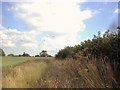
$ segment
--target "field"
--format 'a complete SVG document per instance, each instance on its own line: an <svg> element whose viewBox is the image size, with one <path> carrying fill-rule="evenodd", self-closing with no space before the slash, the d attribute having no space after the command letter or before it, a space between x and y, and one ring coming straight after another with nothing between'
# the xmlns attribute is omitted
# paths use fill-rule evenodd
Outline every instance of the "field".
<svg viewBox="0 0 120 90"><path fill-rule="evenodd" d="M14 66L21 63L25 62L29 60L33 60L32 59L31 57L2 57L2 67L5 68L9 67L10 66Z"/></svg>
<svg viewBox="0 0 120 90"><path fill-rule="evenodd" d="M3 68L7 68L5 69L3 69L2 83L2 87L5 88L104 88L108 87L109 88L113 87L113 84L116 88L118 84L117 83L114 74L109 63L107 63L103 60L100 60L100 62L96 62L95 60L89 60L89 62L87 62L87 58L82 57L80 60L75 60L75 61L71 59L61 60L57 60L54 58L37 58L31 57L33 58L23 57L3 57Z"/></svg>
<svg viewBox="0 0 120 90"><path fill-rule="evenodd" d="M15 66L24 62L32 60L40 60L47 59L49 58L36 57L12 57L7 56L0 58L2 59L1 63L2 61L2 68L6 68L10 66Z"/></svg>

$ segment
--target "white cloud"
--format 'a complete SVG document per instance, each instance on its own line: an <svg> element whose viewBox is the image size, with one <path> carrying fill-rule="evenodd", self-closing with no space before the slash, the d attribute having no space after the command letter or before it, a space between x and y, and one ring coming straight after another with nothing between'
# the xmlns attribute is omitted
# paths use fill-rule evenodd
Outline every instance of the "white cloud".
<svg viewBox="0 0 120 90"><path fill-rule="evenodd" d="M53 54L57 53L57 51L65 47L66 46L73 46L79 43L76 38L76 35L72 34L65 34L67 35L63 35L55 38L45 37L47 36L43 37L44 42L43 40L42 44L39 45L43 48L42 49L48 50L47 51L52 53ZM54 52L53 53L53 51L54 51Z"/></svg>
<svg viewBox="0 0 120 90"><path fill-rule="evenodd" d="M65 32L70 33L77 32L85 28L85 26L83 22L83 20L87 19L91 17L92 17L92 12L89 10L80 11L80 9L79 5L78 5L76 0L64 0L64 2L59 0L47 0L37 3L20 3L16 4L13 8L14 12L16 15L16 17L22 20L27 24L30 29L33 29L41 31L45 31L60 32Z"/></svg>
<svg viewBox="0 0 120 90"><path fill-rule="evenodd" d="M119 9L118 8L113 12L115 13L119 13Z"/></svg>
<svg viewBox="0 0 120 90"><path fill-rule="evenodd" d="M6 38L10 37L8 41L7 39L6 42L11 41L14 45L18 44L22 47L26 48L32 48L45 49L53 55L53 54L57 53L57 51L65 47L66 46L74 46L74 45L79 43L76 37L77 37L77 32L81 31L85 29L85 25L83 21L87 19L91 18L94 13L90 10L85 10L81 11L80 8L80 4L81 0L40 0L39 2L25 3L17 3L13 6L11 8L9 11L13 10L16 19L18 19L24 21L30 30L31 31L25 32L21 32L15 29L8 30L4 31L6 32L2 31L7 37ZM42 42L38 42L36 39L37 36L39 37ZM41 34L42 36L38 36L38 33L39 32L43 33ZM51 32L55 33L53 37L52 36L50 33ZM85 2L85 0L82 0L82 2ZM48 33L46 35L46 32L50 32ZM12 35L9 34L11 33Z"/></svg>
<svg viewBox="0 0 120 90"><path fill-rule="evenodd" d="M22 47L29 48L35 48L39 46L37 44L32 42L33 43L24 43L23 42Z"/></svg>
<svg viewBox="0 0 120 90"><path fill-rule="evenodd" d="M0 47L10 47L8 48L13 47L18 47L16 46L27 47L28 45L29 49L31 47L32 48L37 47L37 44L36 35L39 33L34 31L25 32L21 32L15 29L8 28L8 29L1 26L0 28L1 32L0 30L0 35L1 39L0 40L0 44L1 46Z"/></svg>
<svg viewBox="0 0 120 90"><path fill-rule="evenodd" d="M0 42L0 47L4 46L5 47L14 47L15 45L12 40L11 37L7 36L5 32L6 31L2 31L6 28L1 27L3 28L0 28L1 32L0 30L0 39L1 37Z"/></svg>

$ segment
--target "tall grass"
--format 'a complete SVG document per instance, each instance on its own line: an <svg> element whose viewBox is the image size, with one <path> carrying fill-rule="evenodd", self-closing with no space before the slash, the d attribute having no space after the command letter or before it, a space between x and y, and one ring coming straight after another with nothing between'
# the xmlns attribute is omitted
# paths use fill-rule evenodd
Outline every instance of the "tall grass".
<svg viewBox="0 0 120 90"><path fill-rule="evenodd" d="M29 61L17 66L13 68L14 67L9 68L6 72L3 73L4 78L3 79L3 87L5 87L10 88L8 87L26 88L30 87L31 88L107 88L120 87L120 82L119 68L118 63L110 63L106 58L102 59L91 58L89 59L86 57L81 56L81 57L75 60L73 59L59 60L53 59L39 60Z"/></svg>
<svg viewBox="0 0 120 90"><path fill-rule="evenodd" d="M28 61L24 63L21 63L23 64L15 67L11 67L7 70L4 72L3 73L3 88L32 88L36 86L37 86L37 81L42 75L43 74L44 74L46 68L47 70L47 65L45 63L37 61L37 60L33 61Z"/></svg>
<svg viewBox="0 0 120 90"><path fill-rule="evenodd" d="M49 69L49 72L46 72L45 76L40 79L42 80L39 80L39 87L56 88L107 88L120 87L117 78L115 77L115 73L118 73L115 68L113 69L110 62L106 61L106 59L104 59L96 60L95 58L91 58L91 60L85 57L82 57L77 60L67 59L63 61L54 61L58 66L57 68L53 67L52 69Z"/></svg>

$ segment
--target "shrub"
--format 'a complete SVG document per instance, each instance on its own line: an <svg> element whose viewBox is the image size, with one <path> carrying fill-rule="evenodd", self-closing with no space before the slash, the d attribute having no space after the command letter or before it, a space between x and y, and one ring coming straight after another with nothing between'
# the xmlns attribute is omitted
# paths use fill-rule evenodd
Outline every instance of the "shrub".
<svg viewBox="0 0 120 90"><path fill-rule="evenodd" d="M103 58L107 56L110 60L112 62L114 62L115 59L117 62L120 62L120 53L119 55L120 51L120 28L118 28L117 32L110 32L109 30L104 33L102 37L100 32L99 31L97 37L95 34L92 40L86 40L79 45L75 45L74 47L65 47L65 48L60 50L56 55L55 57L59 59L64 59L70 57L75 57L73 56L77 53L80 53L82 57L83 56L88 56L90 55L94 57L99 59L100 58L102 57Z"/></svg>
<svg viewBox="0 0 120 90"><path fill-rule="evenodd" d="M0 56L5 56L5 51L4 53L3 49L0 48Z"/></svg>

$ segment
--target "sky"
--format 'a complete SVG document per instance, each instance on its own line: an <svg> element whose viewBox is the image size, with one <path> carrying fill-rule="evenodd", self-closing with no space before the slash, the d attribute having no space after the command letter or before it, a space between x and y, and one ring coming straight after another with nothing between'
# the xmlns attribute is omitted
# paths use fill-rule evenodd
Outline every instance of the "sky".
<svg viewBox="0 0 120 90"><path fill-rule="evenodd" d="M119 15L118 2L90 2L83 0L72 0L41 0L38 2L33 1L29 2L0 2L1 9L0 18L1 23L0 24L0 48L4 49L5 53L8 54L12 53L15 54L23 54L21 53L26 52L31 55L35 55L39 54L42 50L47 50L49 55L50 54L54 56L60 49L62 49L67 46L72 46L80 44L80 42L89 39L93 38L93 35L98 33L96 32L101 31L102 35L106 30L111 29L109 30L114 31L118 25L118 17Z"/></svg>

